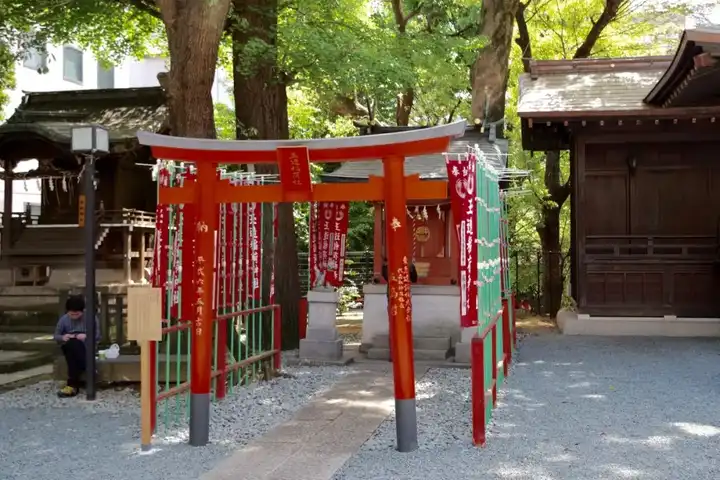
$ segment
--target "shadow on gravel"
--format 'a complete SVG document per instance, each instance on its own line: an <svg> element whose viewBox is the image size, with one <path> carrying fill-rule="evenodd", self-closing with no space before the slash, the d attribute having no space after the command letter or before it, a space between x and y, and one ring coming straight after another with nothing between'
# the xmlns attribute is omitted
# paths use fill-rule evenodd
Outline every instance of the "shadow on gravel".
<svg viewBox="0 0 720 480"><path fill-rule="evenodd" d="M427 394L418 396L421 449L407 456L394 452L394 421L385 422L376 433L336 476L336 480L481 478L542 480L627 479L720 479L720 417L717 406L720 395L720 340L574 337L552 336L530 336L524 341L512 373L501 394L486 448L477 450L470 443L469 371L432 370L425 378Z"/></svg>

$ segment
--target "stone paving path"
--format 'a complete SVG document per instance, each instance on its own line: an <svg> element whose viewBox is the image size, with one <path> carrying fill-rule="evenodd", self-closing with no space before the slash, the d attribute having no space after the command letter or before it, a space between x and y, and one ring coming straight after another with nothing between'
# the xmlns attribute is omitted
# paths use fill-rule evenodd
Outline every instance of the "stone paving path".
<svg viewBox="0 0 720 480"><path fill-rule="evenodd" d="M202 476L202 480L296 480L329 480L362 445L394 409L393 384L392 373L388 365L367 366L360 371L350 374L299 411L292 420L278 426L259 439L242 448L225 460L214 469ZM426 368L416 367L416 377L420 378L426 373Z"/></svg>

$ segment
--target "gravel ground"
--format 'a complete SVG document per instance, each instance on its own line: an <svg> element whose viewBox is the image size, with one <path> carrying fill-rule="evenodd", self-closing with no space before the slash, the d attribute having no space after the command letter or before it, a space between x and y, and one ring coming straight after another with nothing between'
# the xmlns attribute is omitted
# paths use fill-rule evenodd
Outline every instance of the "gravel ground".
<svg viewBox="0 0 720 480"><path fill-rule="evenodd" d="M211 445L199 448L187 446L187 429L162 432L154 441L154 450L148 454L139 453L139 397L130 389L99 391L97 402L87 403L80 397L72 399L57 399L54 382L44 382L0 395L0 479L5 480L54 480L65 475L76 480L92 479L175 480L196 479L229 453L289 418L319 392L328 388L349 370L336 367L287 367L283 370L294 378L279 378L238 390L235 394L214 405L212 413Z"/></svg>
<svg viewBox="0 0 720 480"><path fill-rule="evenodd" d="M618 339L547 336L526 338L510 378L500 393L500 401L489 430L488 445L482 450L470 445L470 415L468 370L431 370L418 385L420 449L408 455L394 452L394 419L387 420L335 476L333 480L486 479L568 480L603 479L703 480L720 478L720 416L716 407L720 394L720 341L693 339Z"/></svg>

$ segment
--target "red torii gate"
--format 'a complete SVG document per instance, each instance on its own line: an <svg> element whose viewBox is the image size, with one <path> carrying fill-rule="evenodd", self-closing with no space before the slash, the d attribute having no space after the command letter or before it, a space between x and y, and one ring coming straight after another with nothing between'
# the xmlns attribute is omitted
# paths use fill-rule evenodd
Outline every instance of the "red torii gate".
<svg viewBox="0 0 720 480"><path fill-rule="evenodd" d="M215 232L218 228L217 205L224 203L384 201L386 210L386 237L390 293L389 297L390 333L394 361L393 365L398 451L407 452L417 449L417 431L412 326L406 221L406 205L408 200L426 200L448 198L448 181L421 181L418 175L404 176L405 157L441 153L446 150L451 139L464 135L466 125L463 120L452 124L396 133L331 139L232 141L164 136L146 132L138 132L139 143L151 147L154 158L190 162L196 164L197 178L195 183L179 187L160 187L158 204L195 204L197 213L197 243L198 279L209 279L197 285L197 313L192 330L190 443L199 447L208 443L212 358L213 308L213 291ZM367 183L311 184L310 162L345 162L382 158L384 177L371 177ZM217 177L216 170L219 164L255 164L269 163L278 165L281 183L277 185L234 185Z"/></svg>

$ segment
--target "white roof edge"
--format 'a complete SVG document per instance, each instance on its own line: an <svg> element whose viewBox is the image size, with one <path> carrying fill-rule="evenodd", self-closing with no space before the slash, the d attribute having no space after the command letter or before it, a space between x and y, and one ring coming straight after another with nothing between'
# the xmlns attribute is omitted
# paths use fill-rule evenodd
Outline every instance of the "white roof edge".
<svg viewBox="0 0 720 480"><path fill-rule="evenodd" d="M451 137L456 138L464 135L466 127L466 122L462 120L451 124L399 132L351 137L316 139L286 140L221 140L167 136L144 131L140 131L136 134L140 144L153 147L214 151L274 151L280 147L305 146L310 150L327 150L345 148L369 147L411 142L438 138Z"/></svg>

